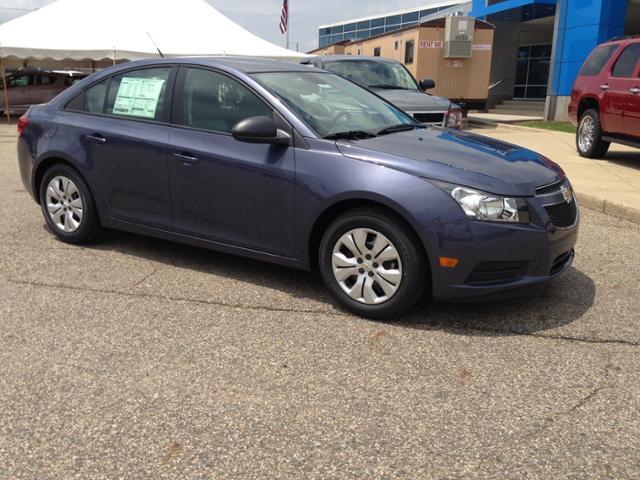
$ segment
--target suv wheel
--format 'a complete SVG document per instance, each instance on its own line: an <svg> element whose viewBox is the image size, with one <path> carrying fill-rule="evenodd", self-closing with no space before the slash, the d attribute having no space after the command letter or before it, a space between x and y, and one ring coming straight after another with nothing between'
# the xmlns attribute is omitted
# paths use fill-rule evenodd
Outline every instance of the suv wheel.
<svg viewBox="0 0 640 480"><path fill-rule="evenodd" d="M76 171L67 165L54 165L45 173L40 186L40 203L46 222L55 235L64 242L76 244L85 243L94 239L100 234L101 228L94 202L88 187L84 181Z"/></svg>
<svg viewBox="0 0 640 480"><path fill-rule="evenodd" d="M598 111L594 109L590 109L585 111L581 118L576 135L576 144L578 152L581 156L588 158L602 158L608 151L611 142L602 141L602 130Z"/></svg>
<svg viewBox="0 0 640 480"><path fill-rule="evenodd" d="M379 318L400 315L413 307L423 294L426 274L425 261L421 247L412 232L393 216L375 209L358 209L346 213L337 218L327 229L320 244L319 259L320 270L324 283L335 298L349 310L364 317Z"/></svg>

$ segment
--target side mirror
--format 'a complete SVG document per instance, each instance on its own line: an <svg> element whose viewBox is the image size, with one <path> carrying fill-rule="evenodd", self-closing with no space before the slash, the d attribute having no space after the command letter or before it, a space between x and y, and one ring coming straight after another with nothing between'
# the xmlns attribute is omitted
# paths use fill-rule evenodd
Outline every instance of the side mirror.
<svg viewBox="0 0 640 480"><path fill-rule="evenodd" d="M254 116L245 119L237 123L231 130L232 137L240 142L263 144L269 144L290 145L291 139L289 135L279 130L273 118L266 116Z"/></svg>
<svg viewBox="0 0 640 480"><path fill-rule="evenodd" d="M431 79L424 79L419 82L419 86L422 91L424 91L435 88L435 81Z"/></svg>

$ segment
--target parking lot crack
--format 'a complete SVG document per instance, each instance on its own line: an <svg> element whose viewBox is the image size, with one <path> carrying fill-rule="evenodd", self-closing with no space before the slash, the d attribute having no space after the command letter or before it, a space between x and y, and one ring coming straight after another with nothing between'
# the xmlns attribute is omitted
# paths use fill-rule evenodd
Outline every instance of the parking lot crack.
<svg viewBox="0 0 640 480"><path fill-rule="evenodd" d="M338 311L330 312L325 312L321 310L277 307L264 305L256 305L256 306L191 298L140 292L123 291L115 289L74 286L63 284L50 284L43 282L22 280L7 278L7 282L20 285L27 285L39 288L46 288L101 293L131 297L157 299L223 307L254 311L266 311L296 313L306 313L310 314L329 313L336 316L349 316L349 315Z"/></svg>
<svg viewBox="0 0 640 480"><path fill-rule="evenodd" d="M139 280L135 282L132 283L129 288L132 288L137 287L143 284L147 281L158 272L158 268L156 267L149 273Z"/></svg>

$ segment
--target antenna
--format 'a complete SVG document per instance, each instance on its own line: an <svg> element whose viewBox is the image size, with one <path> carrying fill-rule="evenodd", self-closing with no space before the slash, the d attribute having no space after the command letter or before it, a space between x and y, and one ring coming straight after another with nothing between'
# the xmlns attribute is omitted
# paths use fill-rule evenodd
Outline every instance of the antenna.
<svg viewBox="0 0 640 480"><path fill-rule="evenodd" d="M164 58L164 55L157 45L153 38L149 32L147 32L147 34L154 46L158 52L161 58Z"/></svg>

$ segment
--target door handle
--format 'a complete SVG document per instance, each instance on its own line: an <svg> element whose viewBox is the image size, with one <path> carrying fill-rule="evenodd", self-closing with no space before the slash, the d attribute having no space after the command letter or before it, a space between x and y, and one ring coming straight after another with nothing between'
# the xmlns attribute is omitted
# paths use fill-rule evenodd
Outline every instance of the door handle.
<svg viewBox="0 0 640 480"><path fill-rule="evenodd" d="M182 152L180 153L176 152L172 155L180 159L185 166L197 163L199 161L197 157L195 157L189 153L187 152Z"/></svg>
<svg viewBox="0 0 640 480"><path fill-rule="evenodd" d="M640 93L640 88L636 87L630 88L630 92L635 95L636 94Z"/></svg>
<svg viewBox="0 0 640 480"><path fill-rule="evenodd" d="M107 141L106 140L102 135L98 133L93 133L95 134L89 134L85 135L85 138L91 141L93 141L101 143L105 143Z"/></svg>
<svg viewBox="0 0 640 480"><path fill-rule="evenodd" d="M610 88L609 84L602 84L601 86L600 84L600 89L603 90L608 90Z"/></svg>

